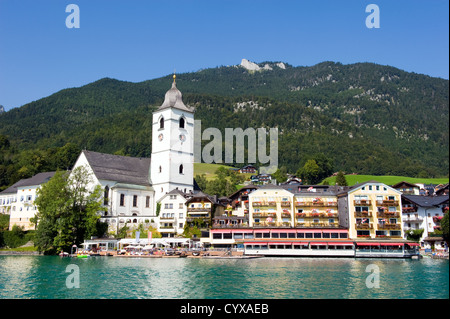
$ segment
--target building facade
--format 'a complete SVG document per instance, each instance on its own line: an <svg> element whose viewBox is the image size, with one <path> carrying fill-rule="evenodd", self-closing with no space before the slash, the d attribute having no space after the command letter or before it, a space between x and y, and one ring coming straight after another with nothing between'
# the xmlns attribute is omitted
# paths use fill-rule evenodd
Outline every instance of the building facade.
<svg viewBox="0 0 450 319"><path fill-rule="evenodd" d="M385 184L374 181L369 181L351 187L339 195L340 212L340 216L345 215L341 222L344 227L348 227L349 231L350 238L371 239L384 239L389 238L400 239L404 237L403 230L401 192Z"/></svg>
<svg viewBox="0 0 450 319"><path fill-rule="evenodd" d="M10 218L9 229L11 230L15 224L16 225L23 228L23 230L35 230L36 224L32 222L32 218L34 218L38 212L37 207L35 204L35 200L37 196L37 190L53 176L55 172L42 172L28 179L21 180L12 186L16 189L15 201L12 193L8 194L8 196L12 201L10 201Z"/></svg>

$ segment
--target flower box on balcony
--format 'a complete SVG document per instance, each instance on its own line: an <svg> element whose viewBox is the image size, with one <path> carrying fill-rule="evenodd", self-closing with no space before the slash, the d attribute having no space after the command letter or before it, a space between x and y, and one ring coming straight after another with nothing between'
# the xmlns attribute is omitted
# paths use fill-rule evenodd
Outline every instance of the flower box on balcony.
<svg viewBox="0 0 450 319"><path fill-rule="evenodd" d="M296 216L299 217L306 217L306 213L296 213Z"/></svg>

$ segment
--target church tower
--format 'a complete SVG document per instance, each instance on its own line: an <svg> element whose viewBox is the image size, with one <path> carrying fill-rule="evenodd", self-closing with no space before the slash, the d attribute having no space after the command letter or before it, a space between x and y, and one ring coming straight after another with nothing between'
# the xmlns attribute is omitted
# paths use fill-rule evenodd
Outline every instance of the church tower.
<svg viewBox="0 0 450 319"><path fill-rule="evenodd" d="M171 89L166 92L163 104L153 113L152 132L152 147L150 175L153 188L155 192L155 202L159 199L166 193L174 189L178 189L184 192L188 192L193 190L194 158L194 110L186 106L182 100L182 95L176 86L176 76L174 75Z"/></svg>

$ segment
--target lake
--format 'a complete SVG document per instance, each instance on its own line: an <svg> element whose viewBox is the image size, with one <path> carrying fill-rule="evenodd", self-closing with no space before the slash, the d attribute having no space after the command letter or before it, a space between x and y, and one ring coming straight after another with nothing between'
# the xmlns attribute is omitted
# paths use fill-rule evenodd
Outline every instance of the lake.
<svg viewBox="0 0 450 319"><path fill-rule="evenodd" d="M124 258L116 257L62 258L55 256L0 256L0 299L184 299L366 299L424 299L449 298L449 261L432 259L413 260L409 259L301 258L263 258L236 260L177 258Z"/></svg>

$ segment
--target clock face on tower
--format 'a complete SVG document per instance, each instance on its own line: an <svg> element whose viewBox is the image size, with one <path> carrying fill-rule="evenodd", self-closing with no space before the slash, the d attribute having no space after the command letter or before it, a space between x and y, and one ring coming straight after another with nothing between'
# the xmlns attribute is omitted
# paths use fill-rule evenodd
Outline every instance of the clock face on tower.
<svg viewBox="0 0 450 319"><path fill-rule="evenodd" d="M160 133L158 137L159 141L162 141L164 137L162 133L161 134Z"/></svg>
<svg viewBox="0 0 450 319"><path fill-rule="evenodd" d="M186 136L184 134L180 134L179 137L180 141L183 142L186 140Z"/></svg>

